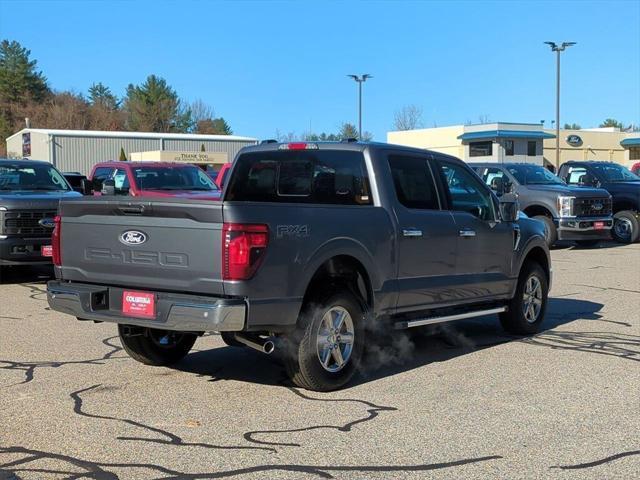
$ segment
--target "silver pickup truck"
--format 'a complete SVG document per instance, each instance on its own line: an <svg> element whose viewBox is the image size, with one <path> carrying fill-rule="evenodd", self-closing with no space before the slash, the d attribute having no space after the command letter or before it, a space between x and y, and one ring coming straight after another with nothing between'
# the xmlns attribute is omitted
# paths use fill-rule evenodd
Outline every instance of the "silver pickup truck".
<svg viewBox="0 0 640 480"><path fill-rule="evenodd" d="M268 143L243 149L235 161L221 202L123 197L101 197L62 202L53 237L56 279L48 284L48 302L53 309L81 319L117 323L124 348L134 359L149 365L171 365L185 356L201 333L216 330L228 344L253 347L266 353L279 350L294 384L323 392L342 387L356 373L370 331L388 327L400 329L497 313L506 330L520 335L537 332L544 318L552 270L542 222L519 217L516 199L505 194L501 202L467 165L455 158L434 152L384 144L347 142L341 143Z"/></svg>

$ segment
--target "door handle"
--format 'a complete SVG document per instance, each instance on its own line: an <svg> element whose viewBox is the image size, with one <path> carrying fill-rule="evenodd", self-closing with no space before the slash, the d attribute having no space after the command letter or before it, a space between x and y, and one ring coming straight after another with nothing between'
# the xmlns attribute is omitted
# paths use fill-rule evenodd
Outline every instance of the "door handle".
<svg viewBox="0 0 640 480"><path fill-rule="evenodd" d="M422 237L423 233L421 230L413 229L403 229L402 232L404 237Z"/></svg>
<svg viewBox="0 0 640 480"><path fill-rule="evenodd" d="M474 237L476 236L476 232L473 230L468 229L464 229L459 231L459 236L462 237Z"/></svg>

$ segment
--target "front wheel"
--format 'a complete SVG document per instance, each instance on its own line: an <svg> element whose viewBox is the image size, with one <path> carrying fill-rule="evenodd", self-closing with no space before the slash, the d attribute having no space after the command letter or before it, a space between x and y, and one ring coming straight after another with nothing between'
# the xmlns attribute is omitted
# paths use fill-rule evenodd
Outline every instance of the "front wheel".
<svg viewBox="0 0 640 480"><path fill-rule="evenodd" d="M635 212L631 211L620 211L614 215L614 223L611 232L613 239L620 243L628 244L636 242L640 235L640 230L638 218Z"/></svg>
<svg viewBox="0 0 640 480"><path fill-rule="evenodd" d="M120 340L125 350L133 359L146 365L159 366L168 366L176 363L186 356L194 344L197 338L196 334L130 326L118 324L118 329Z"/></svg>
<svg viewBox="0 0 640 480"><path fill-rule="evenodd" d="M288 373L295 385L306 389L316 391L328 391L335 390L343 386L353 377L360 363L364 345L364 311L359 301L350 293L340 291L319 302L310 302L303 309L298 329L286 338L287 350L285 354L285 363Z"/></svg>
<svg viewBox="0 0 640 480"><path fill-rule="evenodd" d="M503 327L507 332L522 335L534 334L539 330L545 315L548 297L548 282L547 275L539 264L534 262L526 262L521 270L515 295L509 303L507 311L500 314L500 320Z"/></svg>

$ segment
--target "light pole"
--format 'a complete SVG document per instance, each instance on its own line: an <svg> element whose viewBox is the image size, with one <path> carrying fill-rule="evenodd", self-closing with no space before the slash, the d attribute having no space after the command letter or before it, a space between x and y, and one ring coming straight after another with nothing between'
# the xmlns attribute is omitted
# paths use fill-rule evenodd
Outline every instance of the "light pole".
<svg viewBox="0 0 640 480"><path fill-rule="evenodd" d="M347 77L349 77L355 80L358 84L358 113L359 111L358 118L359 116L358 130L359 140L362 140L362 84L368 79L374 77L369 74L364 74L361 76L351 74Z"/></svg>
<svg viewBox="0 0 640 480"><path fill-rule="evenodd" d="M560 54L568 47L575 45L577 42L563 42L559 45L554 42L543 42L549 45L552 51L557 53L556 72L556 118L555 122L556 130L556 171L559 171L560 155L560 140L559 136L560 124Z"/></svg>

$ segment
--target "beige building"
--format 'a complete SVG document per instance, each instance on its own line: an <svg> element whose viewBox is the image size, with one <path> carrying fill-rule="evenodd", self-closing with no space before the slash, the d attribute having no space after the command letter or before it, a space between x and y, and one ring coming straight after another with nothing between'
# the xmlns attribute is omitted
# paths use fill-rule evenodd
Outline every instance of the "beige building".
<svg viewBox="0 0 640 480"><path fill-rule="evenodd" d="M464 125L388 132L387 139L388 143L398 144L433 150L452 155L469 162L521 162L542 165L555 165L555 131L543 128L541 124L495 122L486 124ZM569 160L610 160L629 166L640 159L640 132L623 132L610 128L598 128L579 130L560 130L560 164Z"/></svg>
<svg viewBox="0 0 640 480"><path fill-rule="evenodd" d="M622 132L618 129L612 128L596 128L592 129L570 130L560 129L560 164L570 160L600 160L613 161L628 166L636 161L640 161L640 132ZM555 164L556 155L556 139L546 139L544 143L544 157ZM546 132L556 132L550 130Z"/></svg>

